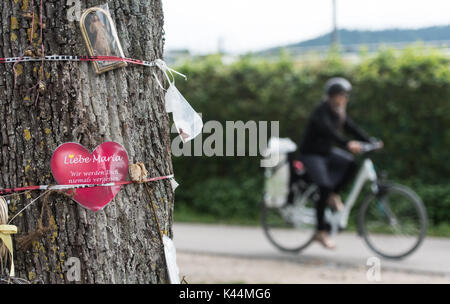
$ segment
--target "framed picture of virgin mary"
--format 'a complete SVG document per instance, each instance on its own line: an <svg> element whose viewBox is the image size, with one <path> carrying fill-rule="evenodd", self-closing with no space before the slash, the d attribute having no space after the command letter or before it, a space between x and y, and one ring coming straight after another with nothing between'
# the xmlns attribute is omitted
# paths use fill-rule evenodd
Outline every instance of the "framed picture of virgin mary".
<svg viewBox="0 0 450 304"><path fill-rule="evenodd" d="M93 56L111 56L124 57L123 51L117 35L116 29L109 13L105 9L98 7L94 7L86 10L82 15L80 21L80 27L90 55ZM97 75L98 74L120 67L126 66L126 62L94 61L94 64Z"/></svg>

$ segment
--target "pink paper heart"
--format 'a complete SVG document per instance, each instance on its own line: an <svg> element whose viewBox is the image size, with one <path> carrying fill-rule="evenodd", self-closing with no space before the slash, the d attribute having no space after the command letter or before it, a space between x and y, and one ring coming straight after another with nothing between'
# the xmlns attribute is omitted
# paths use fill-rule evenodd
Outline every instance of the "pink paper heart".
<svg viewBox="0 0 450 304"><path fill-rule="evenodd" d="M54 177L58 184L70 185L75 184L103 184L122 181L126 180L129 163L127 152L121 145L115 142L105 142L100 145L91 153L81 145L76 143L65 143L58 147L54 152L51 161L51 169ZM76 189L73 199L81 205L95 212L99 211L109 203L121 189L121 185L108 187L104 186L98 187Z"/></svg>

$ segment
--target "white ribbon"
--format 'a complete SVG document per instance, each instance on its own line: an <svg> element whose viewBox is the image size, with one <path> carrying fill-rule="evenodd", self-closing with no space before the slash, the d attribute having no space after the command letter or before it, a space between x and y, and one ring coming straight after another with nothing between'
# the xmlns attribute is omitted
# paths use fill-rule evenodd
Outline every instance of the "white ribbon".
<svg viewBox="0 0 450 304"><path fill-rule="evenodd" d="M173 73L175 73L181 76L186 80L187 80L187 76L167 66L167 65L164 61L160 59L156 59L155 62L156 66L158 66L165 74L170 84L171 82L175 83L175 79L173 75ZM167 71L171 74L173 81L170 80L168 76ZM160 86L164 89L162 86L162 85Z"/></svg>
<svg viewBox="0 0 450 304"><path fill-rule="evenodd" d="M176 259L176 249L174 243L168 236L164 235L163 236L164 251L165 253L166 263L170 281L171 284L180 284L179 271L178 264L177 266Z"/></svg>
<svg viewBox="0 0 450 304"><path fill-rule="evenodd" d="M174 179L176 178L171 178L170 180L171 186L173 191L177 190L176 189L179 185L179 183Z"/></svg>

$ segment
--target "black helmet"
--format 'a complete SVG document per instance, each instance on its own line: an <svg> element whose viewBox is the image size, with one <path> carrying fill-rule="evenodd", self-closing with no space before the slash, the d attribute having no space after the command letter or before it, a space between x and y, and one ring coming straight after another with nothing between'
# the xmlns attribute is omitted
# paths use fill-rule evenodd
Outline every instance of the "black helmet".
<svg viewBox="0 0 450 304"><path fill-rule="evenodd" d="M328 80L325 85L325 94L329 97L339 94L344 93L350 93L352 89L352 86L350 82L344 78L339 77L335 77Z"/></svg>

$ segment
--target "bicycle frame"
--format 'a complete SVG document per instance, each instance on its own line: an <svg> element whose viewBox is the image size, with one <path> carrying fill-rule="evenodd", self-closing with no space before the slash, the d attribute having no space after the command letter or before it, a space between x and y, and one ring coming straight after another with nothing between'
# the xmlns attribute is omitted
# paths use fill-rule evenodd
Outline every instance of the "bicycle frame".
<svg viewBox="0 0 450 304"><path fill-rule="evenodd" d="M373 186L372 190L377 192L377 175L373 163L370 159L365 159L358 173L353 186L350 193L345 201L343 210L334 214L328 213L326 215L332 227L332 233L336 232L339 228L344 229L348 226L348 220L350 213L356 202L366 182L371 181Z"/></svg>
<svg viewBox="0 0 450 304"><path fill-rule="evenodd" d="M334 234L347 228L350 214L365 185L370 183L372 192L361 205L358 223L358 233L364 240L371 250L382 257L397 259L405 257L418 248L426 234L427 221L425 208L419 197L408 187L384 181L384 177L379 180L373 164L370 158L365 158L362 162L351 189L345 200L343 209L338 212L332 212L329 208L325 208L325 219L330 225L330 234ZM268 206L264 204L262 210L262 223L264 231L270 242L283 251L300 252L314 241L314 237L317 227L316 203L320 196L319 186L314 183L306 175L293 184L291 189L294 193L294 201L280 206ZM376 212L380 212L385 217L381 223L389 227L392 235L410 239L417 236L417 240L412 245L399 253L393 253L390 249L393 245L388 242L388 250L381 250L377 241L373 242L372 234L379 233L368 229L372 220L365 217L376 202ZM412 224L406 221L406 234L401 226L395 211L390 208L391 202L390 192L399 195L406 203L410 203L416 212L417 218L413 215L415 220L419 220L419 226L410 233ZM297 237L293 229L303 232L303 237ZM281 215L281 224L276 215ZM275 220L271 220L271 215L275 215ZM365 149L369 152L376 149Z"/></svg>

